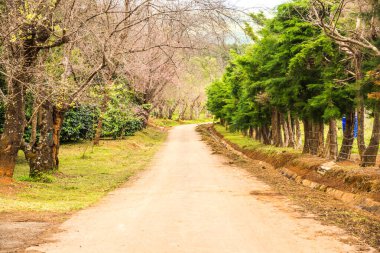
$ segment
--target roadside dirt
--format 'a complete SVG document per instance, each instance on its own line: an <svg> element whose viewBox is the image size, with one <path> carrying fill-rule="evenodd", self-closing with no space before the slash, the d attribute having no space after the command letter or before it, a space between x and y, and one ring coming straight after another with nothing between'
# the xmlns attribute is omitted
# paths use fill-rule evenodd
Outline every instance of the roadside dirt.
<svg viewBox="0 0 380 253"><path fill-rule="evenodd" d="M59 225L70 216L70 214L43 212L21 211L17 211L13 212L0 212L0 253L24 252L26 248L46 242L45 238L50 234L56 232ZM24 182L15 182L11 180L0 181L0 194L4 196L13 197L22 189L28 188L29 184Z"/></svg>
<svg viewBox="0 0 380 253"><path fill-rule="evenodd" d="M336 226L326 226L315 220L315 216L297 206L280 192L257 178L247 171L237 166L238 160L231 160L219 155L212 155L212 149L202 142L193 125L175 127L171 130L167 142L157 155L151 167L132 183L113 192L97 205L77 213L60 226L61 232L51 237L52 242L29 248L26 252L92 252L185 253L201 252L206 253L226 253L237 252L242 253L263 252L268 253L305 252L309 253L338 252L374 252L374 250ZM258 163L249 167L262 171L262 165Z"/></svg>
<svg viewBox="0 0 380 253"><path fill-rule="evenodd" d="M361 168L358 161L354 162L350 161L339 162L335 164L333 169L329 171L323 176L317 172L318 168L322 165L331 161L324 158L306 154L294 153L284 151L280 152L272 151L273 152L264 151L259 148L255 149L248 149L242 148L226 139L218 132L214 128L212 124L208 124L207 129L220 138L224 139L230 146L252 159L266 162L272 165L276 169L284 167L291 171L296 173L306 179L343 191L361 195L379 202L380 200L380 167L366 167L365 169Z"/></svg>
<svg viewBox="0 0 380 253"><path fill-rule="evenodd" d="M325 193L298 184L293 181L288 179L282 175L272 166L262 161L247 161L229 151L211 136L208 127L203 125L197 128L202 137L212 148L214 153L223 155L231 159L230 163L245 169L260 180L271 186L276 193L291 200L292 203L297 206L297 211L301 213L312 214L315 219L319 220L324 224L337 226L345 230L349 234L360 238L363 242L371 245L380 251L380 219L368 212L351 207L340 201L333 198ZM270 201L270 196L259 196L264 200ZM304 172L303 170L299 170L298 173ZM365 245L362 250L365 251Z"/></svg>
<svg viewBox="0 0 380 253"><path fill-rule="evenodd" d="M58 228L60 224L70 216L70 214L39 212L30 212L25 211L21 212L0 212L0 253L24 252L27 247L47 242L46 237L51 234L59 231Z"/></svg>

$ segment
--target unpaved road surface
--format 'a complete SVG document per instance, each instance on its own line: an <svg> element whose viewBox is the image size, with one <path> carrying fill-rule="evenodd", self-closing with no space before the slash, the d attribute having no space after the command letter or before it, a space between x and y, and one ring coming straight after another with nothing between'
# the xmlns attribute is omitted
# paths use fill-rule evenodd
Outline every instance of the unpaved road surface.
<svg viewBox="0 0 380 253"><path fill-rule="evenodd" d="M322 225L311 217L298 213L288 200L272 191L269 186L257 180L244 170L231 166L225 158L213 154L210 148L200 140L200 136L195 131L194 124L173 128L165 145L157 155L150 169L141 174L140 178L107 196L100 204L80 212L61 225L62 232L53 235L54 242L29 249L28 252L62 252L73 253L80 252L167 253L262 253L339 252L356 252L355 246L344 244L348 237L343 231L337 228Z"/></svg>

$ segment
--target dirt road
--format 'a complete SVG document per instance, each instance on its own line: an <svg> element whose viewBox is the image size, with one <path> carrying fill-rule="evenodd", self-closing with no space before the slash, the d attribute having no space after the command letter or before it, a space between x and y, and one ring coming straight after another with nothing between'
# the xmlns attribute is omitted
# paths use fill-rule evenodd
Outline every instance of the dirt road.
<svg viewBox="0 0 380 253"><path fill-rule="evenodd" d="M80 212L62 225L63 232L54 235L55 242L31 248L30 252L84 252L177 253L252 253L349 252L356 252L355 247L341 242L348 237L338 228L324 226L310 217L298 214L288 201L274 192L265 184L257 180L244 170L229 165L227 160L217 155L213 155L211 150L202 142L193 125L175 127L170 133L168 140L156 157L150 169L140 175L139 179L112 193L96 206Z"/></svg>

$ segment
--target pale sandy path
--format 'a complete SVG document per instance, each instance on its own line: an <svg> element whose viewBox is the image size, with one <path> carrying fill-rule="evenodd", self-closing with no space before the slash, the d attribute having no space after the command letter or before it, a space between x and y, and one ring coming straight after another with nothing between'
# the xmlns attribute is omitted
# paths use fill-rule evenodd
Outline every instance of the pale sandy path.
<svg viewBox="0 0 380 253"><path fill-rule="evenodd" d="M276 253L292 252L296 253L307 252L356 252L353 247L342 243L339 239L344 237L344 232L334 227L326 227L309 217L302 217L294 211L286 199L271 194L269 187L240 169L232 167L222 158L212 154L211 150L202 142L193 125L175 127L170 133L168 140L156 157L150 169L143 173L137 181L112 193L98 205L78 213L61 226L64 231L54 236L55 243L42 245L32 249L44 252L61 252L74 253L78 252L101 253L119 252L124 253ZM269 193L267 197L251 195L252 191Z"/></svg>

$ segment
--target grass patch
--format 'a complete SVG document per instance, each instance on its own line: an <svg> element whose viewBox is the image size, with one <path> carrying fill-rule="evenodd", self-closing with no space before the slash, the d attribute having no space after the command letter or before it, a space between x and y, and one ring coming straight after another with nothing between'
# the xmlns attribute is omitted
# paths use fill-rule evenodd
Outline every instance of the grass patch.
<svg viewBox="0 0 380 253"><path fill-rule="evenodd" d="M149 128L123 140L112 140L102 141L100 146L92 147L91 142L85 142L77 144L68 144L62 146L60 156L60 168L59 173L47 176L48 181L41 181L35 182L28 177L29 170L28 165L23 156L19 155L14 177L19 186L15 194L0 194L0 211L13 211L18 210L66 212L85 208L94 203L110 191L116 188L125 182L133 175L137 172L143 169L148 165L166 137L166 133L152 128Z"/></svg>
<svg viewBox="0 0 380 253"><path fill-rule="evenodd" d="M223 126L219 124L215 124L214 127L216 131L223 135L225 139L239 146L240 148L250 150L255 150L260 149L260 151L262 151L266 153L280 153L284 152L293 153L301 153L301 151L300 150L296 150L292 148L282 147L277 147L270 145L265 145L256 140L253 139L247 136L243 136L240 132L231 132L228 130Z"/></svg>
<svg viewBox="0 0 380 253"><path fill-rule="evenodd" d="M29 182L37 182L48 183L52 183L54 181L54 177L51 175L44 174L39 177L35 178L33 178L28 175L23 175L18 177L17 179L18 181Z"/></svg>
<svg viewBox="0 0 380 253"><path fill-rule="evenodd" d="M241 148L248 149L259 149L263 151L274 152L284 152L284 151L292 153L301 153L301 150L295 150L292 148L275 147L271 145L266 145L262 144L258 141L242 135L240 132L232 132L232 133L223 126L219 124L215 124L215 130L221 134L228 140L237 145ZM372 133L373 119L366 119L365 130L365 141L368 146ZM337 139L339 150L343 140L343 136L342 123L338 119L337 124L338 126ZM357 139L355 139L352 149L352 154L359 154L358 148ZM328 127L326 124L325 129L325 139L328 133ZM303 126L301 123L301 130L303 134ZM302 141L304 137L302 133ZM379 152L380 155L380 149Z"/></svg>

